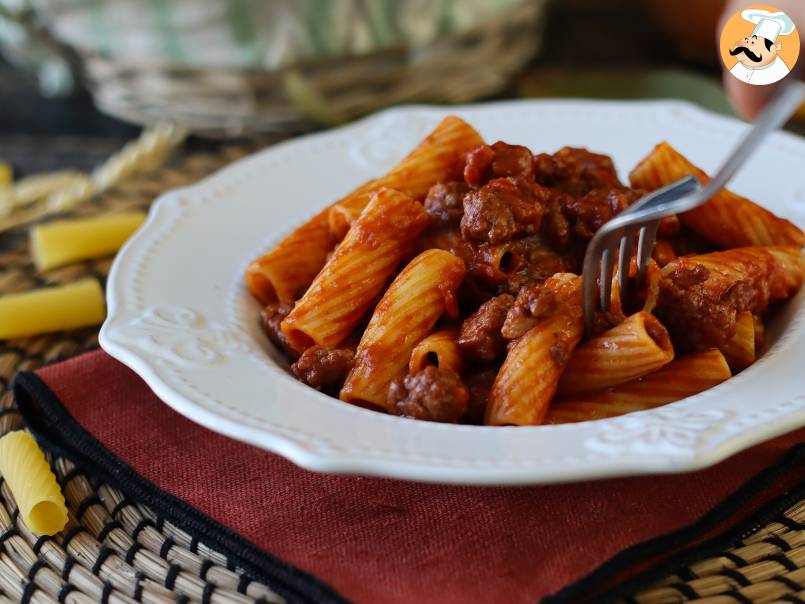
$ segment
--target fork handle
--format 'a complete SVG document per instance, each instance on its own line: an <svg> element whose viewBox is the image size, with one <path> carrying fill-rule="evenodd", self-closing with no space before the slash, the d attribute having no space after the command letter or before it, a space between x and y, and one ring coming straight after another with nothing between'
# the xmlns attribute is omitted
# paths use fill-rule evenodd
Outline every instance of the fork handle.
<svg viewBox="0 0 805 604"><path fill-rule="evenodd" d="M783 84L766 107L758 117L751 128L744 136L718 170L709 183L705 186L701 195L702 199L709 199L724 187L768 134L784 125L805 99L805 83L792 78L791 80Z"/></svg>

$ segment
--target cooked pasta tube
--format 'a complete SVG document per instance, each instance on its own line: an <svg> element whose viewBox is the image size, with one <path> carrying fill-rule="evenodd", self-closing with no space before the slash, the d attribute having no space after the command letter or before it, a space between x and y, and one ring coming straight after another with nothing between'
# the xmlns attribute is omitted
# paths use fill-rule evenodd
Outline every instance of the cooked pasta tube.
<svg viewBox="0 0 805 604"><path fill-rule="evenodd" d="M85 279L71 284L45 288L16 294L10 294L0 297L0 339L5 339L97 325L103 322L105 315L105 304L103 291L96 279Z"/></svg>
<svg viewBox="0 0 805 604"><path fill-rule="evenodd" d="M423 206L409 196L391 189L381 189L376 194L304 295L280 325L291 346L300 352L314 344L333 349L349 334L377 298L396 267L412 249L416 238L426 228L429 218Z"/></svg>
<svg viewBox="0 0 805 604"><path fill-rule="evenodd" d="M448 116L407 156L388 173L374 181L368 189L359 189L333 205L330 210L329 221L331 231L338 238L344 236L350 225L357 219L375 191L384 187L396 189L417 199L423 199L432 185L442 182L461 180L463 173L465 154L484 143L479 134L466 122L455 116Z"/></svg>
<svg viewBox="0 0 805 604"><path fill-rule="evenodd" d="M8 485L17 503L21 517L27 526L37 535L52 535L63 529L67 522L68 514L64 498L56 479L44 455L29 433L22 431L12 431L0 438L0 473Z"/></svg>
<svg viewBox="0 0 805 604"><path fill-rule="evenodd" d="M726 189L722 189L705 204L680 215L682 223L710 242L723 248L730 248L757 245L795 245L801 248L805 243L805 234L791 222L777 216L749 200ZM704 185L711 180L704 172L689 161L666 142L661 142L631 171L630 180L633 187L651 190L658 189L685 176L696 175Z"/></svg>
<svg viewBox="0 0 805 604"><path fill-rule="evenodd" d="M462 358L457 342L458 332L457 328L445 328L437 331L425 337L413 349L409 364L409 373L413 374L431 365L445 369L449 369L460 375L462 368Z"/></svg>
<svg viewBox="0 0 805 604"><path fill-rule="evenodd" d="M291 305L310 284L326 262L327 254L332 250L334 243L330 233L328 218L328 210L325 209L292 232L273 249L250 264L245 273L245 282L250 292L261 304L266 305L275 302L285 305Z"/></svg>
<svg viewBox="0 0 805 604"><path fill-rule="evenodd" d="M595 392L577 394L566 398L558 398L549 407L544 424L554 424L594 420L657 407L692 396L715 386L731 377L731 373L725 358L719 350L713 349L693 354L675 360L655 372L633 381Z"/></svg>
<svg viewBox="0 0 805 604"><path fill-rule="evenodd" d="M428 250L413 259L394 280L377 306L358 346L353 366L339 395L342 400L356 404L370 404L391 410L387 400L389 386L393 380L404 376L414 347L432 328L445 311L453 314L457 312L455 293L464 276L464 264L462 260L450 253L442 250Z"/></svg>
<svg viewBox="0 0 805 604"><path fill-rule="evenodd" d="M564 395L598 390L635 379L654 371L673 360L674 352L667 329L649 312L642 311L628 317L620 324L578 346L574 351L558 385L558 393Z"/></svg>
<svg viewBox="0 0 805 604"><path fill-rule="evenodd" d="M755 320L751 312L746 311L739 314L736 323L736 329L733 337L718 348L724 355L730 367L734 371L739 371L747 367L753 363L756 355L755 346Z"/></svg>
<svg viewBox="0 0 805 604"><path fill-rule="evenodd" d="M510 350L496 378L490 394L485 419L486 425L531 425L540 424L556 391L558 382L573 350L583 334L583 323L581 303L581 277L568 273L560 273L546 280L545 287L553 291L557 302L555 311L543 319L522 336Z"/></svg>
<svg viewBox="0 0 805 604"><path fill-rule="evenodd" d="M35 226L30 230L30 245L35 264L38 270L46 270L83 260L105 257L115 253L142 224L146 216L144 212L125 212L84 219L61 220Z"/></svg>
<svg viewBox="0 0 805 604"><path fill-rule="evenodd" d="M646 273L645 300L643 310L650 313L653 312L658 300L661 275L661 269L659 264L653 260L649 260Z"/></svg>

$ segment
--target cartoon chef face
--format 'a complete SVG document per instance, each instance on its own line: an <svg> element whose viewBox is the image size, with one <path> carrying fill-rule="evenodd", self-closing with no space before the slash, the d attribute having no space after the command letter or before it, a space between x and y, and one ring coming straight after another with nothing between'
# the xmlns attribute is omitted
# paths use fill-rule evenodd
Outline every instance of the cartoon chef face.
<svg viewBox="0 0 805 604"><path fill-rule="evenodd" d="M767 38L752 34L754 35L737 40L729 52L731 56L736 56L738 61L748 68L755 68L764 67L774 62L781 47L781 43L776 43Z"/></svg>

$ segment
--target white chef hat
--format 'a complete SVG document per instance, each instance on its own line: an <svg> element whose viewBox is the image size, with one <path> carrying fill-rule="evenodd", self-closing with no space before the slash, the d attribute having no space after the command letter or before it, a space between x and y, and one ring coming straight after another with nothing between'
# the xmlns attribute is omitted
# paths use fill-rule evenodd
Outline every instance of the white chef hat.
<svg viewBox="0 0 805 604"><path fill-rule="evenodd" d="M756 24L752 34L762 37L774 42L779 35L789 35L794 31L795 25L788 15L781 11L777 12L772 12L761 9L747 9L741 12L741 17L745 20Z"/></svg>

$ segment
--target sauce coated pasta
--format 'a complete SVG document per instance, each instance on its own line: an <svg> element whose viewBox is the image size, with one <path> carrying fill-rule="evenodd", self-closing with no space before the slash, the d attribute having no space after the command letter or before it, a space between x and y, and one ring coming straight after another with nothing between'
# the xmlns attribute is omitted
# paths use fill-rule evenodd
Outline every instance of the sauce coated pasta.
<svg viewBox="0 0 805 604"><path fill-rule="evenodd" d="M714 386L749 366L763 351L763 318L773 307L796 294L805 279L804 234L796 225L726 189L692 212L662 219L646 280L637 284L633 264L628 297L613 286L613 307L595 315L593 335L584 335L581 305L581 263L588 243L601 226L647 193L686 175L708 176L666 143L660 143L631 172L629 186L620 180L610 157L572 146L548 154L500 141L487 145L469 124L451 115L394 168L337 201L251 265L245 282L263 307L262 318L266 334L287 357L298 380L348 403L395 415L433 421L494 425L530 425L599 419L670 403Z"/></svg>

